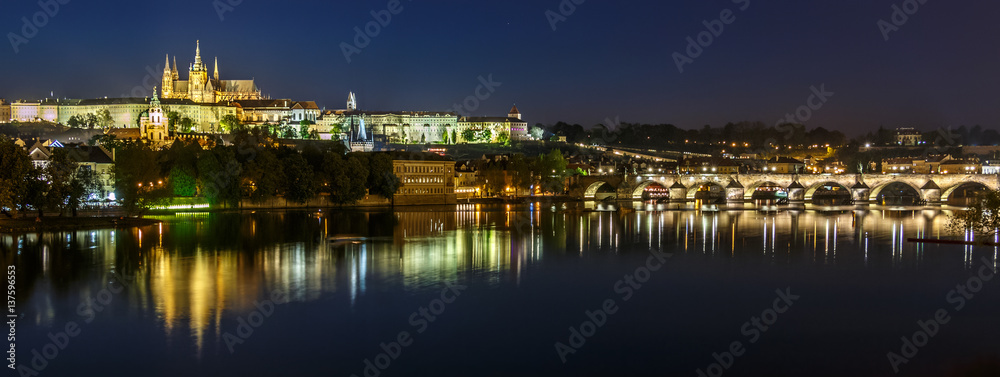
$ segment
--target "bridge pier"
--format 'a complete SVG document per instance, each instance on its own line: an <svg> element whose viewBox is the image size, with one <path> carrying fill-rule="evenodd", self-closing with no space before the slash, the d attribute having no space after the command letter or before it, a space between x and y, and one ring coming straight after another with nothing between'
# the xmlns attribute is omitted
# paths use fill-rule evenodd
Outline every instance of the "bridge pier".
<svg viewBox="0 0 1000 377"><path fill-rule="evenodd" d="M734 179L731 179L730 183L726 186L726 199L728 203L743 203L745 200L745 187Z"/></svg>
<svg viewBox="0 0 1000 377"><path fill-rule="evenodd" d="M921 199L925 201L930 205L941 205L941 192L940 188L933 180L929 180L925 185L921 187L920 192Z"/></svg>
<svg viewBox="0 0 1000 377"><path fill-rule="evenodd" d="M855 185L851 187L852 200L857 204L868 204L870 201L870 187L864 183L859 181Z"/></svg>
<svg viewBox="0 0 1000 377"><path fill-rule="evenodd" d="M678 180L671 185L669 189L670 197L670 202L687 202L687 194L688 190L686 186L685 186Z"/></svg>
<svg viewBox="0 0 1000 377"><path fill-rule="evenodd" d="M805 187L796 180L789 185L787 189L789 202L792 203L805 203Z"/></svg>

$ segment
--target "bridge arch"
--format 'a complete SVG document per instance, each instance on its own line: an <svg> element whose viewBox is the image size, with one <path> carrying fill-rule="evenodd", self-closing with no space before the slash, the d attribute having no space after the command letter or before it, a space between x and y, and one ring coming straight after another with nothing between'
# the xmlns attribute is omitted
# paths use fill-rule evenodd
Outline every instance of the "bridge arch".
<svg viewBox="0 0 1000 377"><path fill-rule="evenodd" d="M717 193L720 198L725 198L725 194L726 190L724 185L714 181L702 181L690 186L687 191L686 199L693 200L697 199L698 192L702 192L707 191L711 193Z"/></svg>
<svg viewBox="0 0 1000 377"><path fill-rule="evenodd" d="M754 195L759 188L763 187L779 187L787 191L787 187L775 182L771 181L758 181L751 184L745 188L744 195L744 200L752 200Z"/></svg>
<svg viewBox="0 0 1000 377"><path fill-rule="evenodd" d="M960 189L964 187L969 188L977 188L981 191L987 191L991 190L988 186L982 183L974 181L965 181L957 184L943 191L941 195L941 201L946 202L953 199L953 195L957 193Z"/></svg>
<svg viewBox="0 0 1000 377"><path fill-rule="evenodd" d="M913 189L917 194L919 198L924 199L922 194L921 187L914 184L914 183L899 179L895 179L886 181L879 184L872 188L869 194L869 198L873 203L878 201L879 196L881 195L883 190L889 186L895 184L902 184L907 186Z"/></svg>
<svg viewBox="0 0 1000 377"><path fill-rule="evenodd" d="M848 196L852 196L850 188L842 184L835 181L820 181L815 183L814 183L805 189L804 196L804 201L810 202L813 200L813 196L815 192L824 187L828 186L835 187L840 190L843 190Z"/></svg>
<svg viewBox="0 0 1000 377"><path fill-rule="evenodd" d="M599 180L599 181L594 182L589 185L584 192L584 199L595 199L596 195L601 188L606 185L614 190L614 186L607 182Z"/></svg>
<svg viewBox="0 0 1000 377"><path fill-rule="evenodd" d="M641 200L646 189L651 186L656 185L662 187L664 191L669 194L669 186L668 186L661 182L651 180L647 180L637 184L631 193L631 198ZM669 195L666 197L669 198Z"/></svg>

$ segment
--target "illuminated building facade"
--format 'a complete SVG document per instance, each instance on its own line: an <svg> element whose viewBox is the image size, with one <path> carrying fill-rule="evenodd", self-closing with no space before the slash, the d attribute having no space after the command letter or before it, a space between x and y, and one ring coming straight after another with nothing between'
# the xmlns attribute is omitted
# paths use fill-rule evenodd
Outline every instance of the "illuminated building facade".
<svg viewBox="0 0 1000 377"><path fill-rule="evenodd" d="M455 204L457 200L455 190L455 161L433 154L418 154L410 155L398 154L393 157L393 172L401 180L401 185L394 198L395 204L403 205L426 204Z"/></svg>
<svg viewBox="0 0 1000 377"><path fill-rule="evenodd" d="M337 139L340 134L349 133L356 134L354 127L363 121L369 127L368 134L391 143L409 144L424 143L469 143L478 141L465 140L461 134L466 130L489 130L492 136L491 140L478 142L496 142L502 133L507 134L512 141L528 139L527 123L522 120L520 111L514 105L507 117L460 117L457 113L447 112L419 111L366 111L358 110L358 102L354 93L349 93L346 109L323 111L312 127L325 139Z"/></svg>

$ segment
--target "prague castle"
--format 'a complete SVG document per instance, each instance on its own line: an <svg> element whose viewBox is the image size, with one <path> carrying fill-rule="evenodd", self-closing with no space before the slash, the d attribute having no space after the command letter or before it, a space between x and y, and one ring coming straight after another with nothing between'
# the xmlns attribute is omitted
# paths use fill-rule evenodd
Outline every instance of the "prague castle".
<svg viewBox="0 0 1000 377"><path fill-rule="evenodd" d="M218 58L215 59L214 74L209 78L208 66L202 60L200 53L200 41L196 41L195 61L189 67L188 81L180 80L175 55L172 70L170 66L169 54L166 59L162 79L162 98L167 99L189 99L196 103L214 103L238 100L260 100L264 99L253 80L220 80Z"/></svg>
<svg viewBox="0 0 1000 377"><path fill-rule="evenodd" d="M173 66L165 65L162 78L162 87L158 94L154 87L151 98L55 99L8 102L0 99L0 122L13 121L24 122L45 121L67 125L71 117L98 113L106 110L111 114L111 128L143 128L142 135L164 138L158 131L174 132L161 127L167 114L176 113L178 117L192 119L192 129L178 131L208 134L221 133L220 121L227 115L233 115L243 123L251 126L272 125L290 125L296 127L308 124L309 130L319 134L322 139L358 142L357 137L362 134L365 139L394 143L466 143L497 142L506 139L514 141L528 139L528 125L515 105L506 117L464 117L449 111L369 111L360 109L354 92L349 94L346 108L339 110L323 110L313 101L295 101L288 99L269 99L263 96L253 80L221 80L219 73L219 65L216 57L213 75L209 76L208 67L202 60L199 40L196 44L195 61L189 65L188 80L180 80L175 57ZM467 130L475 131L476 139L465 139Z"/></svg>

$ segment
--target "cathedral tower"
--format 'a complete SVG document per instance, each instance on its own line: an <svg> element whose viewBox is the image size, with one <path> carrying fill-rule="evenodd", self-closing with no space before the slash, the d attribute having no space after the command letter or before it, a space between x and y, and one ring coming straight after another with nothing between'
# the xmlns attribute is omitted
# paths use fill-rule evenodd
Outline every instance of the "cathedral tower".
<svg viewBox="0 0 1000 377"><path fill-rule="evenodd" d="M175 78L173 72L170 68L169 55L167 55L165 60L165 64L163 73L162 82L163 94L164 98L172 98L173 94L173 86Z"/></svg>
<svg viewBox="0 0 1000 377"><path fill-rule="evenodd" d="M207 68L203 62L200 53L200 41L198 41L196 47L196 55L194 64L190 67L189 82L189 91L191 100L197 103L202 103L206 101L207 97L205 92L208 81L208 73Z"/></svg>

